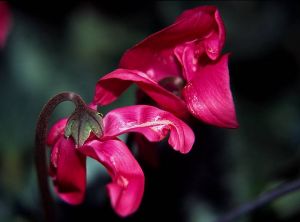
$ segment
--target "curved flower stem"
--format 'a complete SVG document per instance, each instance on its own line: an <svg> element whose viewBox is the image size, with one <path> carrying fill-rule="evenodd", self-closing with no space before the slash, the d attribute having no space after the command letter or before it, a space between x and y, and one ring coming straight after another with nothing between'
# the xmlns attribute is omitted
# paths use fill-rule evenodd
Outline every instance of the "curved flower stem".
<svg viewBox="0 0 300 222"><path fill-rule="evenodd" d="M284 195L297 190L300 189L300 179L297 180L279 185L278 187L270 191L263 194L256 199L247 203L246 203L230 212L226 214L215 222L227 222L232 221L236 219L244 214L248 213L270 202Z"/></svg>
<svg viewBox="0 0 300 222"><path fill-rule="evenodd" d="M48 167L46 163L46 141L47 135L48 121L56 106L62 102L67 101L71 101L75 104L76 108L78 107L82 107L86 106L85 102L82 99L78 94L71 92L63 92L51 98L43 108L39 116L36 127L35 142L35 162L36 166L38 183L41 194L42 201L42 205L44 210L46 221L50 222L55 220L55 214L53 200L50 194L48 180Z"/></svg>

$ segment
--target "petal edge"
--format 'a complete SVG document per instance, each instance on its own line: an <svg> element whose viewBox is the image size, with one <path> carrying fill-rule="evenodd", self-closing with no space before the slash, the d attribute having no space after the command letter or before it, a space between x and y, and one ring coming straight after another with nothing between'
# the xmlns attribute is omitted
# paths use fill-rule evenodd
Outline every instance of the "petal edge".
<svg viewBox="0 0 300 222"><path fill-rule="evenodd" d="M236 117L235 109L230 87L228 65L228 53L214 63L209 64L202 68L186 86L183 90L183 96L190 111L195 117L209 124L215 125L220 127L233 128L238 128L238 123Z"/></svg>

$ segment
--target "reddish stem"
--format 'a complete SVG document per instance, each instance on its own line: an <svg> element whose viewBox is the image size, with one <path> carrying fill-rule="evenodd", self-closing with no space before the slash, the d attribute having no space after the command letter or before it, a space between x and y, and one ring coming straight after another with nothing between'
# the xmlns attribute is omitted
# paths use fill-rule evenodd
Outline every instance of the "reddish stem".
<svg viewBox="0 0 300 222"><path fill-rule="evenodd" d="M51 98L43 108L39 116L36 127L35 142L35 162L36 166L38 183L41 195L42 203L46 221L49 222L55 221L55 215L54 202L51 196L49 188L48 179L48 166L46 160L47 160L46 151L46 143L48 123L50 117L57 105L65 101L71 101L78 107L86 106L85 102L82 99L78 94L71 92L63 92Z"/></svg>

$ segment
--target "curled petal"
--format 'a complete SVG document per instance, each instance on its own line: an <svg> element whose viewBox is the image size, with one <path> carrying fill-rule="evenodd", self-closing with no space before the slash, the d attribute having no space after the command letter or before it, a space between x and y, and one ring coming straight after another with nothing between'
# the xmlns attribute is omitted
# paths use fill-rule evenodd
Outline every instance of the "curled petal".
<svg viewBox="0 0 300 222"><path fill-rule="evenodd" d="M183 96L190 111L195 117L209 124L215 125L221 127L235 128L238 127L233 100L230 88L229 76L228 67L228 54L223 56L219 60L214 63L209 64L202 68L199 72L195 74L193 79L184 87L183 92Z"/></svg>
<svg viewBox="0 0 300 222"><path fill-rule="evenodd" d="M204 41L204 45L206 52L206 53L210 59L214 60L218 59L221 53L222 49L224 45L226 35L225 30L224 24L222 19L220 15L218 10L216 10L214 14L215 20L214 24L213 29L210 34Z"/></svg>
<svg viewBox="0 0 300 222"><path fill-rule="evenodd" d="M121 68L140 70L148 74L153 79L157 81L170 76L181 76L181 70L178 65L173 51L176 47L191 41L199 41L205 48L208 55L211 59L216 59L218 56L224 43L225 37L224 26L216 7L205 6L203 7L199 7L183 12L176 21L176 22L162 30L151 35L127 51L123 56L120 63Z"/></svg>
<svg viewBox="0 0 300 222"><path fill-rule="evenodd" d="M212 21L213 22L209 23L210 27L209 32L203 39L195 38L199 44L199 42L203 42L204 44L203 45L205 49L206 53L210 59L215 60L218 58L224 45L226 35L225 30L224 24L219 12L216 7L212 6L203 6L197 8L191 9L184 12L182 14L177 20L177 21L186 19L187 18L192 18L196 20L199 16L204 16L200 14L209 14L211 17Z"/></svg>
<svg viewBox="0 0 300 222"><path fill-rule="evenodd" d="M85 156L78 151L75 147L73 140L69 139L65 139L62 135L57 141L52 149L51 155L50 170L50 176L52 177L55 188L55 190L61 198L65 201L70 204L78 204L82 202L84 198L86 183L86 160Z"/></svg>
<svg viewBox="0 0 300 222"><path fill-rule="evenodd" d="M155 107L143 105L135 105L137 106L132 106L116 109L108 113L103 119L104 123L104 137L112 137L117 136L124 133L131 132L137 132L142 134L150 141L159 141L165 138L170 131L170 135L168 141L171 146L176 150L182 153L186 153L190 151L194 142L194 134L190 127L181 120L176 117L172 114L168 112L159 109Z"/></svg>
<svg viewBox="0 0 300 222"><path fill-rule="evenodd" d="M49 131L47 139L47 143L49 146L54 145L58 138L60 138L63 134L64 136L64 132L67 121L67 119L66 118L58 121L53 125Z"/></svg>
<svg viewBox="0 0 300 222"><path fill-rule="evenodd" d="M101 163L106 167L112 178L112 182L106 186L107 187L111 203L115 211L121 216L126 216L135 212L140 205L144 190L144 175L138 163L132 155L125 144L118 140L111 140L105 141L93 140L89 142L82 146L79 150L86 155L91 157L95 159Z"/></svg>
<svg viewBox="0 0 300 222"><path fill-rule="evenodd" d="M198 58L200 51L203 51L204 49L196 45L196 42L190 42L180 46L176 47L174 51L178 61L179 61L183 68L182 69L182 75L184 79L188 82L193 78L199 68L199 58Z"/></svg>
<svg viewBox="0 0 300 222"><path fill-rule="evenodd" d="M176 115L180 117L188 117L188 111L182 99L163 88L155 82L144 73L135 70L118 69L106 75L98 81L94 98L94 103L101 105L105 105L110 103L114 101L131 83L135 83L147 94L160 106L166 110L170 111Z"/></svg>

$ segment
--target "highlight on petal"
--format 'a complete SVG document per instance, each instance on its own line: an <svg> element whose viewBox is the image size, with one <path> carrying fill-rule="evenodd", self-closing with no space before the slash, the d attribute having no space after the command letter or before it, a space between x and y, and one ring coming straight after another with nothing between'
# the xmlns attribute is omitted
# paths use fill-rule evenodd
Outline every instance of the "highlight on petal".
<svg viewBox="0 0 300 222"><path fill-rule="evenodd" d="M3 47L5 43L7 36L11 23L11 14L8 5L5 1L1 1L0 4L0 47Z"/></svg>
<svg viewBox="0 0 300 222"><path fill-rule="evenodd" d="M63 134L64 136L64 132L67 121L67 118L65 118L58 121L53 125L49 131L47 138L47 145L52 146L50 145L54 145L58 138L59 139Z"/></svg>
<svg viewBox="0 0 300 222"><path fill-rule="evenodd" d="M125 107L116 109L108 113L103 119L104 123L104 137L112 137L117 136L121 134L131 132L135 132L143 134L149 141L159 141L163 139L170 133L168 141L171 146L176 150L182 153L186 153L189 152L193 145L194 141L194 134L190 127L181 120L176 117L172 114L166 111L157 108L152 106L142 105L137 105L133 106Z"/></svg>
<svg viewBox="0 0 300 222"><path fill-rule="evenodd" d="M177 116L184 118L188 116L188 111L185 104L181 98L173 94L162 87L155 82L151 79L144 73L139 71L133 70L122 69L118 69L106 75L98 81L93 102L100 105L106 105L114 101L131 83L135 83L149 96L161 107L166 110L170 111Z"/></svg>
<svg viewBox="0 0 300 222"><path fill-rule="evenodd" d="M183 96L190 111L195 117L209 124L215 125L221 127L235 128L238 127L233 100L230 88L229 74L228 67L228 53L214 63L208 64L200 70L188 84L184 87L183 92Z"/></svg>
<svg viewBox="0 0 300 222"><path fill-rule="evenodd" d="M120 68L135 69L145 72L153 79L157 81L170 76L180 76L181 70L175 58L174 49L179 46L188 42L197 41L200 47L205 47L207 55L213 60L218 57L224 44L225 37L224 26L216 7L208 6L201 6L184 12L179 16L176 22L162 30L151 35L126 52L121 59Z"/></svg>
<svg viewBox="0 0 300 222"><path fill-rule="evenodd" d="M143 172L138 163L132 155L125 144L121 141L117 140L111 140L105 141L93 140L88 142L83 146L79 149L82 153L95 159L104 165L112 178L112 182L107 185L109 195L112 206L117 213L118 214L123 217L127 216L135 212L138 208L141 202L144 191L144 176Z"/></svg>
<svg viewBox="0 0 300 222"><path fill-rule="evenodd" d="M61 136L52 148L50 166L50 176L52 177L55 189L60 198L70 204L78 204L82 202L84 198L86 185L86 160L85 156L78 151L75 147L73 140L67 139Z"/></svg>

